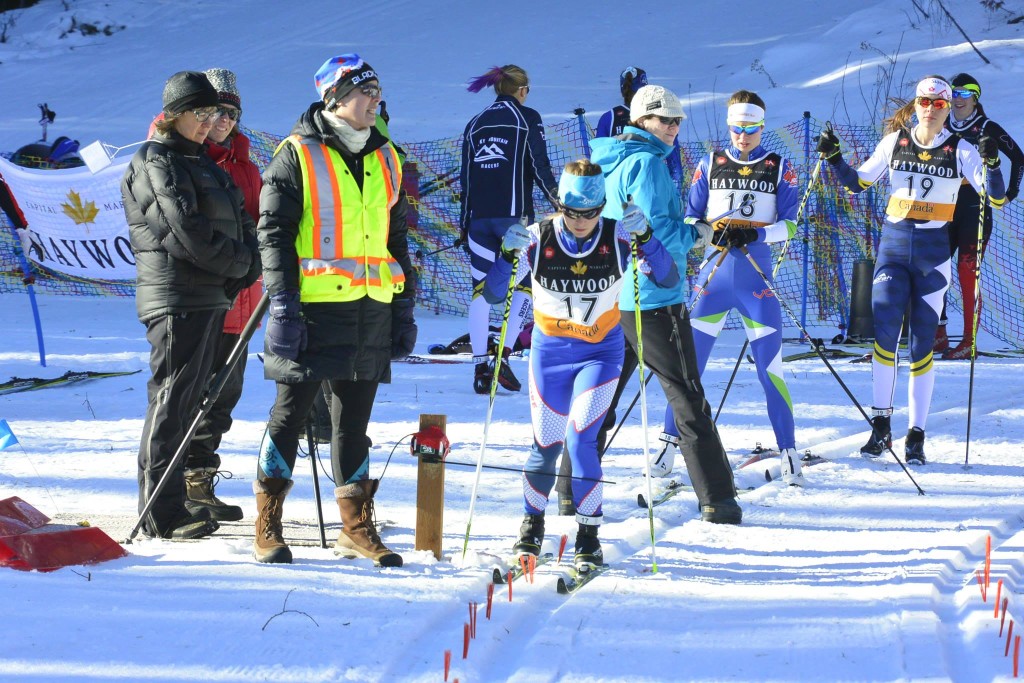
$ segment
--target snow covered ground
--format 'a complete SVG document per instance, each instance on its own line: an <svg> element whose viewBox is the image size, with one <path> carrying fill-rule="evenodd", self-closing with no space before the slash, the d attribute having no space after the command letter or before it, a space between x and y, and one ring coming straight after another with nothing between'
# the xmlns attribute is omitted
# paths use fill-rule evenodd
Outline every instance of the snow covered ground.
<svg viewBox="0 0 1024 683"><path fill-rule="evenodd" d="M942 363L928 433L929 465L912 473L927 494L921 497L891 456L872 463L854 454L866 437L866 424L818 359L789 362L785 374L796 403L798 445L832 460L808 469L803 489L767 484L743 496L744 525L724 528L699 521L693 496L684 493L656 509L658 573L651 572L647 513L636 505L636 492L643 491L640 418L635 410L606 457L604 548L614 568L568 599L555 593L555 572L542 566L534 584L516 581L512 599L498 586L490 621L483 616L490 570L511 545L521 516L519 476L484 469L468 557L460 557L474 470L452 465L447 470L443 560L413 549L417 467L404 441L390 459L378 499L386 543L405 556L405 567L383 570L366 561L341 560L318 546L310 464L301 460L284 518L296 558L292 566L260 566L251 559L255 456L274 393L263 378L254 343L237 422L224 443L224 467L235 474L217 492L245 509L246 518L199 542L137 541L123 560L46 574L0 570L0 680L441 681L445 649L453 652L451 681L867 680L989 680L1012 675L990 602L982 603L973 573L983 565L985 538L992 536L992 579L1005 578L1011 617L1024 614L1017 597L1024 546L1021 447L1023 390L1018 382L1024 359L980 359L976 370L970 470L963 470L968 363ZM87 519L121 540L135 521L135 452L145 406L146 346L130 300L43 297L41 314L48 344L48 368L38 367L27 299L11 294L0 296L7 321L0 376L59 376L67 370L136 370L136 375L0 396L0 412L22 443L0 453L0 498L17 494L65 524ZM373 475L378 477L395 443L415 430L420 412L446 413L456 462L476 461L487 400L472 393L469 364L395 364L395 382L381 390L371 430ZM744 363L720 418L722 439L736 459L772 438L753 367ZM486 463L520 467L530 443L528 397L504 392L497 397ZM705 376L709 398L716 407L740 346L740 337L726 333ZM420 313L421 344L456 336L462 321ZM832 363L858 397L870 396L869 364ZM560 533L573 534L573 520L555 516L552 503L546 548L555 552ZM469 601L480 603L476 638L461 659ZM337 534L338 512L329 499L325 507L329 541ZM659 420L665 402L657 389L649 401L653 423ZM764 483L753 465L741 480L745 486ZM894 433L905 430L906 410L896 410ZM513 368L524 377L527 363L517 359Z"/></svg>
<svg viewBox="0 0 1024 683"><path fill-rule="evenodd" d="M642 482L640 417L634 412L606 457L604 552L614 568L568 599L554 593L555 573L542 567L534 584L516 582L512 600L499 588L490 621L483 614L491 565L509 548L522 516L518 475L485 469L466 561L460 557L474 471L454 464L447 471L443 560L413 550L416 465L403 441L391 457L378 498L386 543L406 557L404 568L381 570L364 561L341 560L318 545L309 461L302 461L284 513L297 562L290 566L258 566L250 557L255 456L274 393L255 356L260 341L252 345L245 395L223 449L224 467L234 473L217 492L245 508L246 518L197 543L135 542L123 560L46 574L0 571L0 679L39 681L441 681L445 650L453 652L449 681L869 681L1009 679L1014 671L992 610L995 579L1004 578L1010 618L1022 617L1024 394L1020 381L1024 360L979 358L974 383L970 469L963 469L969 364L940 363L927 444L929 466L911 472L927 494L921 497L891 456L872 463L856 455L868 426L818 359L785 364L796 407L798 445L832 460L808 470L803 489L766 485L743 495L744 525L722 528L698 521L693 497L683 493L656 510L658 572L651 571L647 513L635 505ZM894 79L913 81L923 73L969 71L982 81L988 112L1021 138L1024 119L1011 96L1019 90L1021 24L1006 25L1004 11L982 12L974 0L946 0L993 65L984 65L948 23L925 20L911 2L719 3L706 1L637 7L624 19L619 5L521 1L514 13L461 0L439 3L390 1L343 9L325 0L298 4L45 0L17 17L0 49L0 85L4 98L0 149L11 151L38 137L35 103L47 102L59 115L51 134L122 144L138 139L158 107L164 78L179 69L224 66L238 71L247 125L283 134L314 95L310 75L331 54L356 49L382 73L398 139L421 140L454 135L490 98L465 93L463 82L495 63L520 62L533 77L529 104L556 122L580 104L595 116L616 102L618 71L634 62L687 99L691 139L716 126L727 94L741 86L761 91L769 103L769 125L783 124L810 110L817 117L864 123L877 72L898 49ZM0 453L0 498L19 495L62 523L90 520L120 541L134 524L136 451L145 405L147 346L131 300L40 297L49 366L40 369L26 296L3 294L0 382L14 376L59 376L67 370L143 370L138 374L0 397L0 411L22 443ZM469 365L395 365L395 384L381 388L372 423L374 477L423 413L446 413L454 463L476 461L487 400L472 393ZM718 423L734 459L773 439L752 365L743 365ZM485 456L489 464L520 467L531 442L526 394L500 394ZM743 339L726 332L704 377L710 401L717 406ZM463 333L464 321L420 311L420 350ZM832 363L860 401L870 400L870 366L837 360ZM108 36L60 36L74 15L81 22L127 27ZM984 603L975 580L991 536L993 588ZM461 658L469 602L480 603L476 637ZM550 548L576 525L552 512L547 528ZM895 435L906 428L904 375L896 399ZM649 396L653 438L665 401L656 388ZM327 500L328 539L337 534L338 512ZM744 472L742 484L761 484L760 472ZM937 16L938 2L917 1Z"/></svg>

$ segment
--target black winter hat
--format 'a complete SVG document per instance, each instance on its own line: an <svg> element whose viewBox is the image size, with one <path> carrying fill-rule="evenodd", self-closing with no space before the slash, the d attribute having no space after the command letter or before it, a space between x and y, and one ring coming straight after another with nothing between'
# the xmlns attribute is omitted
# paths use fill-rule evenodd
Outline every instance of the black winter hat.
<svg viewBox="0 0 1024 683"><path fill-rule="evenodd" d="M974 77L966 73L958 73L949 81L951 86L954 88L965 88L974 91L978 99L980 99L981 91L980 85Z"/></svg>
<svg viewBox="0 0 1024 683"><path fill-rule="evenodd" d="M163 111L170 115L176 115L191 109L205 107L213 107L219 104L218 93L204 73L195 71L182 71L171 76L166 83L163 93Z"/></svg>

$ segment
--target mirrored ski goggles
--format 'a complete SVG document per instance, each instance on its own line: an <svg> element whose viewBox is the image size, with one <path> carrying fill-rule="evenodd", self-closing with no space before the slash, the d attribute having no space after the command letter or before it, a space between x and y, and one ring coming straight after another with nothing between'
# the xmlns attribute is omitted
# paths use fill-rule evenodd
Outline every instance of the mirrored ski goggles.
<svg viewBox="0 0 1024 683"><path fill-rule="evenodd" d="M752 135L756 133L764 127L764 122L762 121L754 124L744 125L738 125L730 124L728 127L733 134L739 135L743 134Z"/></svg>
<svg viewBox="0 0 1024 683"><path fill-rule="evenodd" d="M592 219L600 215L604 207L604 202L600 205L589 209L578 209L569 207L562 205L561 210L564 216L573 219Z"/></svg>
<svg viewBox="0 0 1024 683"><path fill-rule="evenodd" d="M979 94L968 87L964 88L960 88L952 90L952 95L954 99L968 99Z"/></svg>
<svg viewBox="0 0 1024 683"><path fill-rule="evenodd" d="M240 119L241 114L241 110L237 109L231 109L224 107L219 107L216 112L217 117L226 117L232 121L236 121Z"/></svg>
<svg viewBox="0 0 1024 683"><path fill-rule="evenodd" d="M939 110L947 108L951 104L947 100L939 98L931 98L919 96L915 98L916 105L924 108L931 107Z"/></svg>

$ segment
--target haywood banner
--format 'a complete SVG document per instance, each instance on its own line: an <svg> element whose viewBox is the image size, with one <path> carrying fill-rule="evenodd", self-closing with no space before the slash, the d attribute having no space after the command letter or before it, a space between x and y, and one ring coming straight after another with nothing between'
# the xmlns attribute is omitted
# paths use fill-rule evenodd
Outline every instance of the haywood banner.
<svg viewBox="0 0 1024 683"><path fill-rule="evenodd" d="M107 281L132 280L136 277L135 260L130 245L120 189L120 184L131 156L116 161L94 175L86 167L51 170L25 169L0 158L0 171L20 205L27 221L31 245L26 255L34 262L73 277Z"/></svg>

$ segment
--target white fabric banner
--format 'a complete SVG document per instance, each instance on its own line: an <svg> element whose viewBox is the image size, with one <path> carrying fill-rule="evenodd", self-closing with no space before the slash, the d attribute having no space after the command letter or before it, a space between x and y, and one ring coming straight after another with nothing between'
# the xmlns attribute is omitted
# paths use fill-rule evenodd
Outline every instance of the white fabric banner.
<svg viewBox="0 0 1024 683"><path fill-rule="evenodd" d="M120 188L120 184L131 156L114 160L111 165L94 175L85 166L72 169L44 170L21 168L0 157L0 171L18 202L27 220L31 246L27 255L32 261L53 270L79 278L99 280L133 280L136 276L135 260L130 245Z"/></svg>

